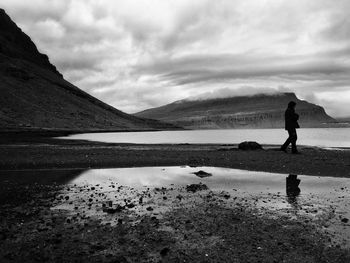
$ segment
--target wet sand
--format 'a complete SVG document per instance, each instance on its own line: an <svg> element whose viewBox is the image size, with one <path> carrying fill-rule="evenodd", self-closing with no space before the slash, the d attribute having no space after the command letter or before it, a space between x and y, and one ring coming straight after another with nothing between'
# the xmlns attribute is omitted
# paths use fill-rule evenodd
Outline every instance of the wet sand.
<svg viewBox="0 0 350 263"><path fill-rule="evenodd" d="M299 150L303 154L295 155L278 151L279 146L263 146L265 150L251 151L238 150L237 145L229 145L179 144L171 145L167 144L157 145L123 144L109 144L96 142L41 139L34 141L30 139L8 143L4 142L0 145L0 169L26 169L59 168L82 168L80 169L115 167L170 166L184 165L224 167L260 171L325 176L350 177L350 150L346 149L333 150L300 146Z"/></svg>
<svg viewBox="0 0 350 263"><path fill-rule="evenodd" d="M260 171L344 177L350 177L350 152L342 150L327 150L300 146L301 155L294 155L276 151L277 146L264 146L264 151L239 151L236 145L153 145L107 144L78 141L64 141L41 139L34 141L20 141L0 145L0 163L2 180L0 192L0 262L7 262L213 262L350 262L350 247L341 245L323 230L329 227L329 218L334 218L331 208L327 217L314 219L312 205L302 207L303 213L294 214L292 207L283 215L256 206L257 201L232 192L227 193L199 187L200 191L192 192L184 187L149 188L141 190L112 182L107 186L91 184L82 185L66 183L74 176L89 168L119 167L168 166L178 165L227 167ZM13 180L5 170L24 169L43 169L61 169L59 174L44 170L46 177L31 170L24 181ZM346 229L350 223L335 218ZM75 168L68 172L63 168Z"/></svg>
<svg viewBox="0 0 350 263"><path fill-rule="evenodd" d="M328 222L328 217L317 217L311 205L298 208L305 213L296 213L293 206L287 209L281 214L269 209L262 209L256 206L259 200L243 197L238 193L221 191L212 191L203 185L190 187L178 187L174 186L158 188L135 189L112 181L108 185L92 184L64 184L64 179L57 184L40 179L41 183L20 183L9 180L3 182L1 186L0 257L0 262L186 262L350 262L350 249L340 245L323 231ZM266 201L284 198L280 195L267 197ZM60 175L54 179L65 178L66 174L63 169ZM345 227L349 227L347 223L338 221ZM53 176L47 171L47 177Z"/></svg>

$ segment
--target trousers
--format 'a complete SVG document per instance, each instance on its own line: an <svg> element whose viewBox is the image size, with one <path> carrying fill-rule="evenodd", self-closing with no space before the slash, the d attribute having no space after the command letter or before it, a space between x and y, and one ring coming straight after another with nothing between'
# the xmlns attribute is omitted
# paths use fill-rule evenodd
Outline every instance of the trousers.
<svg viewBox="0 0 350 263"><path fill-rule="evenodd" d="M297 152L296 142L297 140L297 133L295 128L292 128L287 130L289 136L285 142L282 146L281 148L282 150L286 150L290 143L292 146L292 152L295 153Z"/></svg>

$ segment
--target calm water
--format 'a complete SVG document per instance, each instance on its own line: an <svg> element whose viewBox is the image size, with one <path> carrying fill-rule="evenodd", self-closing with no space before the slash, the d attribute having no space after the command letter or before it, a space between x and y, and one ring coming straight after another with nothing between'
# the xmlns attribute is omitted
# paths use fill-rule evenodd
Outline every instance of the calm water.
<svg viewBox="0 0 350 263"><path fill-rule="evenodd" d="M142 143L147 144L170 143L202 143L225 144L232 144L239 143L243 141L256 141L262 144L282 144L287 136L287 132L282 129L225 129L221 130L198 130L176 131L144 132L110 133L88 133L69 136L68 139L79 139L95 141L99 141L113 143ZM350 147L350 128L307 128L298 130L298 144L303 145L323 147Z"/></svg>
<svg viewBox="0 0 350 263"><path fill-rule="evenodd" d="M116 216L106 214L103 208L103 204L113 206L120 204L132 203L136 205L129 211L141 214L149 213L146 208L151 205L154 209L152 213L157 216L173 208L187 204L192 206L197 198L205 198L211 190L228 205L239 206L245 206L258 209L258 213L274 216L287 216L293 219L305 220L305 219L326 224L329 233L346 247L350 247L350 223L340 221L344 218L350 218L350 179L344 178L306 176L299 175L300 183L300 192L287 192L286 185L287 174L281 174L212 167L150 167L82 170L38 170L16 171L0 171L0 204L6 204L17 198L9 189L28 189L32 186L36 190L28 193L35 194L37 190L51 185L55 186L51 191L58 191L50 209L64 211L73 215L77 213L97 217L103 222L112 224L116 223ZM186 191L186 185L199 183L207 185L209 190L194 194ZM199 170L203 170L212 175L201 179L195 175ZM138 205L140 196L142 196L144 205ZM186 199L178 199L179 195Z"/></svg>
<svg viewBox="0 0 350 263"><path fill-rule="evenodd" d="M0 185L14 184L22 187L26 185L62 185L79 187L96 186L104 193L111 192L114 196L118 188L110 188L112 185L125 187L139 191L147 188L178 187L182 187L191 184L195 184L202 183L207 185L210 190L219 192L226 191L234 195L248 198L257 197L260 201L264 199L269 199L270 206L266 204L263 206L282 207L288 206L289 201L286 190L286 180L287 174L282 174L213 167L203 167L176 166L172 167L145 167L123 168L81 170L77 169L69 170L36 170L0 171ZM350 197L350 178L322 177L298 175L298 177L301 181L300 186L301 192L296 195L298 201L302 203L307 203L312 200L313 206L317 203L322 205L334 206L345 215L350 217L349 203ZM201 169L210 174L210 176L202 178L193 173L200 171ZM1 199L6 199L6 197L0 194ZM79 195L81 192L73 190ZM273 203L270 202L275 199Z"/></svg>
<svg viewBox="0 0 350 263"><path fill-rule="evenodd" d="M168 187L172 185L177 186L184 186L191 184L205 183L211 190L218 191L231 191L246 192L252 194L269 194L286 193L286 180L287 174L283 174L243 170L237 169L213 167L195 167L183 166L179 167L175 166L173 167L143 167L123 168L101 169L92 169L81 172L81 174L71 179L67 184L85 185L86 184L96 184L108 186L112 182L137 189L141 189L145 187ZM346 199L349 200L350 196L350 178L328 177L322 177L298 175L301 180L300 188L302 189L300 196L304 196L310 194L318 195L323 199L330 198L335 199L337 192L341 195L347 194ZM202 178L193 173L202 170L212 175ZM347 190L340 190L344 188Z"/></svg>

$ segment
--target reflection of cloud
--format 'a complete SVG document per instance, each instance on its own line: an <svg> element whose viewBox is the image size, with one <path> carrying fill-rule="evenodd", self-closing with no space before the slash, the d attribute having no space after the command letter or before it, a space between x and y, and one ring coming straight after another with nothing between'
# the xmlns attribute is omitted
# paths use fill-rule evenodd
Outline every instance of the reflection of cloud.
<svg viewBox="0 0 350 263"><path fill-rule="evenodd" d="M322 104L334 114L350 115L350 110L344 101L339 99L347 96L350 80L350 20L348 16L350 1L344 0L275 1L237 0L179 0L175 1L153 0L121 0L117 1L103 0L34 0L30 1L14 0L2 0L2 6L23 30L31 36L41 52L46 53L67 79L102 100L128 112L133 112L171 102L189 96L197 96L204 93L225 94L222 89L226 87L238 94L245 91L240 87L254 87L251 91L262 92L267 86L274 90L281 86L287 87L303 98L309 98ZM325 92L332 92L330 98L325 98Z"/></svg>

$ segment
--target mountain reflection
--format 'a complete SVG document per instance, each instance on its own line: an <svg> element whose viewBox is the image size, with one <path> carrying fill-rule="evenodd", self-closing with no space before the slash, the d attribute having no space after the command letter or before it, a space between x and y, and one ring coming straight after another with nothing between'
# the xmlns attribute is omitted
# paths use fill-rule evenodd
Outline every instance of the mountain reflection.
<svg viewBox="0 0 350 263"><path fill-rule="evenodd" d="M34 201L35 202L39 201L40 197L39 192L45 192L49 191L58 192L66 184L84 172L86 170L80 169L70 169L66 170L29 170L7 171L0 171L0 205L7 204L12 204L16 205Z"/></svg>

